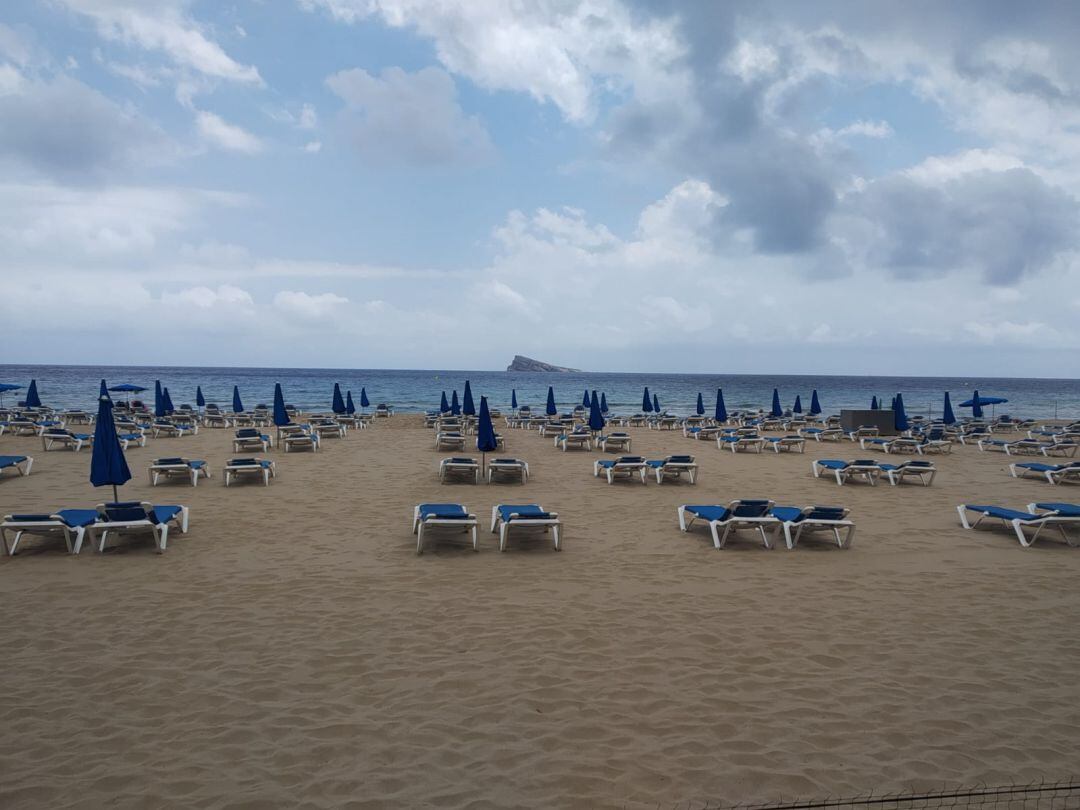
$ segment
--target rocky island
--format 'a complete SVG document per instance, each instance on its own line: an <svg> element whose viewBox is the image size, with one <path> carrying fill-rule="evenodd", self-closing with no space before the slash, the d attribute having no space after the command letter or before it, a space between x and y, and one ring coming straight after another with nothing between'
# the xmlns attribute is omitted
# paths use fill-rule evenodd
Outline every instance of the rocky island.
<svg viewBox="0 0 1080 810"><path fill-rule="evenodd" d="M553 365L520 355L516 355L511 364L507 367L507 371L530 372L577 372L581 370Z"/></svg>

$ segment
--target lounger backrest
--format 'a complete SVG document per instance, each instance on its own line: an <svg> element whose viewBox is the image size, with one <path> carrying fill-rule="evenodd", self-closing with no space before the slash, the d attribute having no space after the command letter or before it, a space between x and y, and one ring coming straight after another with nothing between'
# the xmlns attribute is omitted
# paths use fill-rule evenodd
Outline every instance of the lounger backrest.
<svg viewBox="0 0 1080 810"><path fill-rule="evenodd" d="M145 520L149 517L146 509L140 506L129 506L121 507L105 506L103 512L106 519L111 522L129 522Z"/></svg>
<svg viewBox="0 0 1080 810"><path fill-rule="evenodd" d="M688 464L694 462L694 457L690 455L673 455L668 457L665 459L665 463Z"/></svg>
<svg viewBox="0 0 1080 810"><path fill-rule="evenodd" d="M615 461L616 464L639 464L645 461L644 457L640 456L620 456Z"/></svg>
<svg viewBox="0 0 1080 810"><path fill-rule="evenodd" d="M802 520L841 520L845 518L849 510L844 507L820 506L814 506L804 512Z"/></svg>
<svg viewBox="0 0 1080 810"><path fill-rule="evenodd" d="M260 463L258 459L252 458L235 458L228 461L228 466L243 466L256 465Z"/></svg>
<svg viewBox="0 0 1080 810"><path fill-rule="evenodd" d="M160 458L155 460L154 465L175 465L186 464L185 459L178 457L173 457L171 458Z"/></svg>
<svg viewBox="0 0 1080 810"><path fill-rule="evenodd" d="M261 436L257 429L253 428L242 428L236 431L236 438L261 438Z"/></svg>
<svg viewBox="0 0 1080 810"><path fill-rule="evenodd" d="M768 514L773 505L772 501L764 500L739 500L730 510L732 515L736 517L763 517Z"/></svg>

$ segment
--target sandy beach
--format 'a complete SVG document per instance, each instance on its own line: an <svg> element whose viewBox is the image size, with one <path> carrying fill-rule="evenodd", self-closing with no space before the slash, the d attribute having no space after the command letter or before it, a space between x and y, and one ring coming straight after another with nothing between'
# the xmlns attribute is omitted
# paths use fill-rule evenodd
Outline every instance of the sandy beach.
<svg viewBox="0 0 1080 810"><path fill-rule="evenodd" d="M701 468L698 484L609 484L591 475L596 452L561 452L534 432L505 429L507 453L529 460L533 477L527 485L441 485L435 475L440 453L419 415L397 415L325 445L319 454L273 452L279 475L271 486L223 487L219 467L231 454L231 430L202 429L197 436L156 440L127 454L135 477L121 497L191 507L191 532L174 535L162 556L142 537L125 538L102 554L64 555L61 541L27 539L16 557L0 559L0 683L0 807L656 807L691 801L736 802L934 786L1058 779L1075 770L1080 738L1077 697L1080 552L1050 536L1025 551L1007 530L963 531L954 508L963 501L1021 506L1036 499L1080 502L1080 488L1010 478L1005 455L963 447L935 459L940 471L933 487L844 486L810 476L811 459L873 457L850 443L809 445L805 455L734 454L669 433L630 428L638 454L695 453ZM748 535L717 552L704 529L682 534L675 519L679 503L722 503L736 497L769 497L785 505L846 504L859 528L854 547L844 552L823 542L766 551ZM35 456L32 476L0 480L0 514L92 505L108 497L87 482L90 452L43 452L39 439L2 436L0 452ZM564 551L555 554L546 538L514 545L501 555L484 521L495 503L541 503L565 521ZM422 501L461 502L482 519L480 554L453 540L435 542L418 558L410 528L412 507ZM199 484L148 485L145 468L153 456L206 458L214 477Z"/></svg>

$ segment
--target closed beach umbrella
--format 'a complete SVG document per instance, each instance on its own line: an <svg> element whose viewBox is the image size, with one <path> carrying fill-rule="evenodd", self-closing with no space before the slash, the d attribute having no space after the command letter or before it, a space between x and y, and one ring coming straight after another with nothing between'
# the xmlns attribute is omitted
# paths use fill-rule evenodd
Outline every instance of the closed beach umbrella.
<svg viewBox="0 0 1080 810"><path fill-rule="evenodd" d="M234 413L242 413L244 409L239 393L238 386L234 385L232 401L232 409Z"/></svg>
<svg viewBox="0 0 1080 810"><path fill-rule="evenodd" d="M113 407L111 400L108 396L101 396L99 402L91 459L90 482L95 487L111 485L113 488L114 502L119 501L117 487L129 481L132 477L117 435L112 413Z"/></svg>
<svg viewBox="0 0 1080 810"><path fill-rule="evenodd" d="M549 386L546 403L545 413L549 416L555 416L558 412L555 401L555 397L552 386Z"/></svg>
<svg viewBox="0 0 1080 810"><path fill-rule="evenodd" d="M702 394L699 392L697 396L696 408L696 412L698 416L704 415L705 411Z"/></svg>
<svg viewBox="0 0 1080 810"><path fill-rule="evenodd" d="M972 414L974 418L982 418L984 414L982 410L978 391L976 388L972 401L971 399Z"/></svg>
<svg viewBox="0 0 1080 810"><path fill-rule="evenodd" d="M943 423L949 425L953 424L957 421L953 411L949 392L945 392L944 398L943 419Z"/></svg>
<svg viewBox="0 0 1080 810"><path fill-rule="evenodd" d="M654 412L659 414L661 411L657 395L654 392L652 399L653 399L652 403Z"/></svg>
<svg viewBox="0 0 1080 810"><path fill-rule="evenodd" d="M516 389L512 389L512 398L511 403L512 409L516 410L518 407L518 401L516 395Z"/></svg>
<svg viewBox="0 0 1080 810"><path fill-rule="evenodd" d="M606 413L609 411L608 404L606 398L606 393L601 393L600 407L601 413Z"/></svg>
<svg viewBox="0 0 1080 810"><path fill-rule="evenodd" d="M486 452L494 452L497 448L497 440L492 422L486 396L481 396L480 407L477 425L477 450L482 453L482 472L486 465Z"/></svg>
<svg viewBox="0 0 1080 810"><path fill-rule="evenodd" d="M26 400L26 406L29 408L38 408L42 407L42 403L38 393L36 382L36 379L32 379L27 391Z"/></svg>
<svg viewBox="0 0 1080 810"><path fill-rule="evenodd" d="M451 406L450 411L452 415L457 416L461 414L461 409L456 389L452 391Z"/></svg>
<svg viewBox="0 0 1080 810"><path fill-rule="evenodd" d="M159 418L164 417L166 413L164 406L163 394L160 380L155 380L154 397L154 417Z"/></svg>
<svg viewBox="0 0 1080 810"><path fill-rule="evenodd" d="M370 401L366 393L366 388L362 387L360 395L360 401L361 411L365 408L370 406Z"/></svg>
<svg viewBox="0 0 1080 810"><path fill-rule="evenodd" d="M198 408L202 408L206 406L206 401L204 396L201 390L201 385L197 386L196 401L196 405Z"/></svg>
<svg viewBox="0 0 1080 810"><path fill-rule="evenodd" d="M475 416L477 412L475 406L473 399L470 382L466 379L462 400L462 413L467 416Z"/></svg>
<svg viewBox="0 0 1080 810"><path fill-rule="evenodd" d="M717 392L714 416L715 420L719 423L724 423L728 420L728 416L721 388L717 388Z"/></svg>
<svg viewBox="0 0 1080 810"><path fill-rule="evenodd" d="M650 396L648 387L646 386L644 389L642 404L642 412L648 413L652 411L652 401Z"/></svg>
<svg viewBox="0 0 1080 810"><path fill-rule="evenodd" d="M894 401L895 421L895 428L900 431L905 431L909 429L909 424L901 394L897 394Z"/></svg>
<svg viewBox="0 0 1080 810"><path fill-rule="evenodd" d="M802 413L801 396L797 394L793 409L793 413L800 414Z"/></svg>
<svg viewBox="0 0 1080 810"><path fill-rule="evenodd" d="M812 415L819 415L822 411L819 401L817 390L813 389L812 397L809 414Z"/></svg>
<svg viewBox="0 0 1080 810"><path fill-rule="evenodd" d="M162 393L162 398L163 404L166 414L170 414L174 412L175 409L167 387L164 387Z"/></svg>
<svg viewBox="0 0 1080 810"><path fill-rule="evenodd" d="M595 390L591 393L588 423L590 430L597 432L602 431L606 423L601 411L599 399Z"/></svg>
<svg viewBox="0 0 1080 810"><path fill-rule="evenodd" d="M346 405L342 395L339 383L335 383L334 386L332 400L332 411L336 414L344 414L346 411Z"/></svg>
<svg viewBox="0 0 1080 810"><path fill-rule="evenodd" d="M355 414L356 408L351 394L351 390L346 392L346 406L345 410L346 414L351 415Z"/></svg>
<svg viewBox="0 0 1080 810"><path fill-rule="evenodd" d="M285 405L282 388L280 384L275 382L273 412L273 421L275 425L279 427L290 424L290 418L286 410Z"/></svg>
<svg viewBox="0 0 1080 810"><path fill-rule="evenodd" d="M582 406L589 409L591 403L590 398L589 392L586 388L583 395Z"/></svg>
<svg viewBox="0 0 1080 810"><path fill-rule="evenodd" d="M110 397L106 384L106 380L102 379L100 384L99 393L99 399L103 397L108 398L111 402L111 395Z"/></svg>
<svg viewBox="0 0 1080 810"><path fill-rule="evenodd" d="M0 404L1 406L3 401L2 399L3 393L21 389L22 387L21 385L2 383L0 383Z"/></svg>
<svg viewBox="0 0 1080 810"><path fill-rule="evenodd" d="M783 412L780 403L780 399L778 389L774 388L772 397L771 416L776 417L782 416Z"/></svg>
<svg viewBox="0 0 1080 810"><path fill-rule="evenodd" d="M444 390L441 395L440 409L440 413L446 413L450 411L450 405L448 401Z"/></svg>
<svg viewBox="0 0 1080 810"><path fill-rule="evenodd" d="M872 410L879 410L879 403L876 395L872 397L871 406L870 406Z"/></svg>

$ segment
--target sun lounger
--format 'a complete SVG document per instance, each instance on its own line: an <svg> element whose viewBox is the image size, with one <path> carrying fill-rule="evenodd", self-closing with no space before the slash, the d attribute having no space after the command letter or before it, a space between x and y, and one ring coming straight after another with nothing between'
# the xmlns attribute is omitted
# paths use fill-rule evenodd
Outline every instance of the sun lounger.
<svg viewBox="0 0 1080 810"><path fill-rule="evenodd" d="M1067 503L1055 502L1039 502L1028 504L1028 510L1031 512L1052 512L1065 517L1075 517L1080 518L1080 505Z"/></svg>
<svg viewBox="0 0 1080 810"><path fill-rule="evenodd" d="M686 533L696 520L706 521L710 527L714 548L722 549L732 533L744 530L757 531L766 549L771 548L771 542L765 528L771 529L774 533L779 527L780 521L770 513L775 503L770 500L750 500L743 499L731 501L727 506L715 505L682 505L678 507L678 517L680 529Z"/></svg>
<svg viewBox="0 0 1080 810"><path fill-rule="evenodd" d="M563 433L556 437L554 443L555 447L561 447L562 451L566 452L569 447L575 447L589 451L592 449L592 445L591 434L587 432L572 432L570 433Z"/></svg>
<svg viewBox="0 0 1080 810"><path fill-rule="evenodd" d="M721 435L717 437L717 444L719 449L729 448L733 453L742 452L748 452L761 453L765 444L764 438L756 435Z"/></svg>
<svg viewBox="0 0 1080 810"><path fill-rule="evenodd" d="M812 462L812 471L815 477L820 478L823 471L827 470L833 473L838 485L842 485L850 479L861 480L874 486L883 471L875 460L858 460L848 461L829 459L819 459Z"/></svg>
<svg viewBox="0 0 1080 810"><path fill-rule="evenodd" d="M776 507L771 510L771 514L780 521L785 538L786 545L789 550L794 549L802 537L820 531L831 532L839 548L850 548L855 535L855 524L846 518L850 510L843 507L821 506L812 506L807 508L787 507ZM846 530L842 535L840 530Z"/></svg>
<svg viewBox="0 0 1080 810"><path fill-rule="evenodd" d="M65 449L69 449L77 452L81 450L84 445L89 446L93 441L93 435L80 433L76 434L61 428L47 428L41 435L43 449L47 451L52 449L54 445L60 445Z"/></svg>
<svg viewBox="0 0 1080 810"><path fill-rule="evenodd" d="M783 451L805 453L805 439L799 436L789 436L781 437L765 437L766 447L770 447L778 454Z"/></svg>
<svg viewBox="0 0 1080 810"><path fill-rule="evenodd" d="M416 506L414 510L412 532L417 535L417 554L423 554L423 543L425 531L437 528L446 528L465 531L471 533L473 551L478 551L477 525L478 521L475 515L469 513L464 506L456 504L424 503Z"/></svg>
<svg viewBox="0 0 1080 810"><path fill-rule="evenodd" d="M632 479L634 476L638 476L643 484L648 483L646 478L648 467L646 460L640 456L621 456L614 459L600 459L594 462L594 477L599 477L602 470L606 475L607 480L610 485L618 478Z"/></svg>
<svg viewBox="0 0 1080 810"><path fill-rule="evenodd" d="M18 455L2 455L0 458L0 476L6 470L14 470L20 476L25 476L29 475L33 464L33 457Z"/></svg>
<svg viewBox="0 0 1080 810"><path fill-rule="evenodd" d="M438 432L435 437L435 448L438 450L464 450L465 446L465 435L459 431L445 431L443 432Z"/></svg>
<svg viewBox="0 0 1080 810"><path fill-rule="evenodd" d="M109 534L121 534L148 531L152 533L157 551L161 553L165 552L170 527L176 527L183 533L187 533L189 516L188 507L175 505L153 505L147 502L117 502L97 505L98 521L87 527L91 542L97 539L99 552L103 552Z"/></svg>
<svg viewBox="0 0 1080 810"><path fill-rule="evenodd" d="M265 452L269 450L272 445L272 440L270 436L262 433L256 428L242 428L235 431L233 442L233 448L234 452L241 452L247 450L253 450Z"/></svg>
<svg viewBox="0 0 1080 810"><path fill-rule="evenodd" d="M133 445L141 447L145 447L146 443L146 437L144 433L140 432L132 432L128 433L119 433L117 437L122 449L126 451Z"/></svg>
<svg viewBox="0 0 1080 810"><path fill-rule="evenodd" d="M64 538L68 553L77 555L81 549L87 527L97 521L98 515L97 510L77 509L68 509L46 514L12 514L4 516L3 521L0 525L0 539L5 555L14 556L23 534L45 536L61 534ZM8 531L14 535L9 546Z"/></svg>
<svg viewBox="0 0 1080 810"><path fill-rule="evenodd" d="M681 480L683 473L687 476L690 484L695 484L698 466L693 455L674 455L658 460L650 460L645 463L653 470L658 484L662 484L665 478Z"/></svg>
<svg viewBox="0 0 1080 810"><path fill-rule="evenodd" d="M1075 458L1080 447L1080 443L1060 441L1062 442L1047 442L1041 443L1041 451L1044 456Z"/></svg>
<svg viewBox="0 0 1080 810"><path fill-rule="evenodd" d="M881 431L875 426L858 426L855 430L848 432L848 437L853 441L859 441L864 438L868 438L877 437Z"/></svg>
<svg viewBox="0 0 1080 810"><path fill-rule="evenodd" d="M0 425L0 436L4 433L9 433L15 436L35 436L40 435L48 426L24 417L13 417Z"/></svg>
<svg viewBox="0 0 1080 810"><path fill-rule="evenodd" d="M335 420L321 420L312 422L312 430L320 439L327 438L344 438L347 434L347 427Z"/></svg>
<svg viewBox="0 0 1080 810"><path fill-rule="evenodd" d="M1036 462L1020 462L1010 464L1010 472L1014 478L1035 476L1044 478L1052 484L1057 484L1069 481L1080 482L1080 460L1064 464L1048 464Z"/></svg>
<svg viewBox="0 0 1080 810"><path fill-rule="evenodd" d="M546 511L538 504L519 505L511 504L498 504L492 508L491 533L499 532L499 551L505 551L511 528L536 529L552 532L555 551L561 550L561 524L558 513Z"/></svg>
<svg viewBox="0 0 1080 810"><path fill-rule="evenodd" d="M376 406L374 413L375 417L380 417L384 418L392 416L394 413L393 409L388 405L384 403L381 403Z"/></svg>
<svg viewBox="0 0 1080 810"><path fill-rule="evenodd" d="M844 437L844 433L842 429L833 427L824 428L812 427L803 427L797 431L800 436L820 442L825 441L839 441Z"/></svg>
<svg viewBox="0 0 1080 810"><path fill-rule="evenodd" d="M696 440L713 440L723 429L718 426L686 426L683 431L684 437L692 438Z"/></svg>
<svg viewBox="0 0 1080 810"><path fill-rule="evenodd" d="M150 465L148 471L151 485L156 487L160 478L185 478L191 481L192 486L196 486L200 477L211 477L210 471L205 460L200 460L177 457L155 459Z"/></svg>
<svg viewBox="0 0 1080 810"><path fill-rule="evenodd" d="M529 475L529 467L527 462L514 458L495 458L487 462L487 483L492 483L498 479L518 480L523 484L527 483Z"/></svg>
<svg viewBox="0 0 1080 810"><path fill-rule="evenodd" d="M1044 528L1051 526L1056 527L1060 532L1064 541L1070 545L1076 545L1069 537L1066 531L1067 526L1080 525L1080 515L1063 514L1059 511L1053 510L1038 513L1021 511L992 505L959 505L957 509L962 526L966 529L974 529L986 518L997 519L1013 529L1021 545L1026 548L1032 545ZM1024 528L1032 528L1036 530L1030 538L1024 534ZM973 523L969 522L969 513L980 516Z"/></svg>
<svg viewBox="0 0 1080 810"><path fill-rule="evenodd" d="M319 435L303 430L302 431L283 434L280 441L284 451L287 453L294 449L309 449L313 452L318 452L320 445Z"/></svg>
<svg viewBox="0 0 1080 810"><path fill-rule="evenodd" d="M597 438L597 445L601 451L617 450L629 452L632 448L632 438L629 433L621 432L613 432L606 435L602 435Z"/></svg>
<svg viewBox="0 0 1080 810"><path fill-rule="evenodd" d="M442 459L439 466L439 478L442 483L446 483L448 479L455 478L459 479L463 478L471 480L474 484L479 482L480 474L480 465L475 459L468 457L452 457Z"/></svg>
<svg viewBox="0 0 1080 810"><path fill-rule="evenodd" d="M916 478L925 486L931 486L936 475L936 468L930 461L910 460L897 465L887 464L878 464L879 468L884 472L893 486L903 483L905 478Z"/></svg>
<svg viewBox="0 0 1080 810"><path fill-rule="evenodd" d="M231 458L223 468L224 486L229 487L233 478L240 479L246 477L261 477L265 486L269 485L270 479L276 477L276 466L274 461L257 457Z"/></svg>

